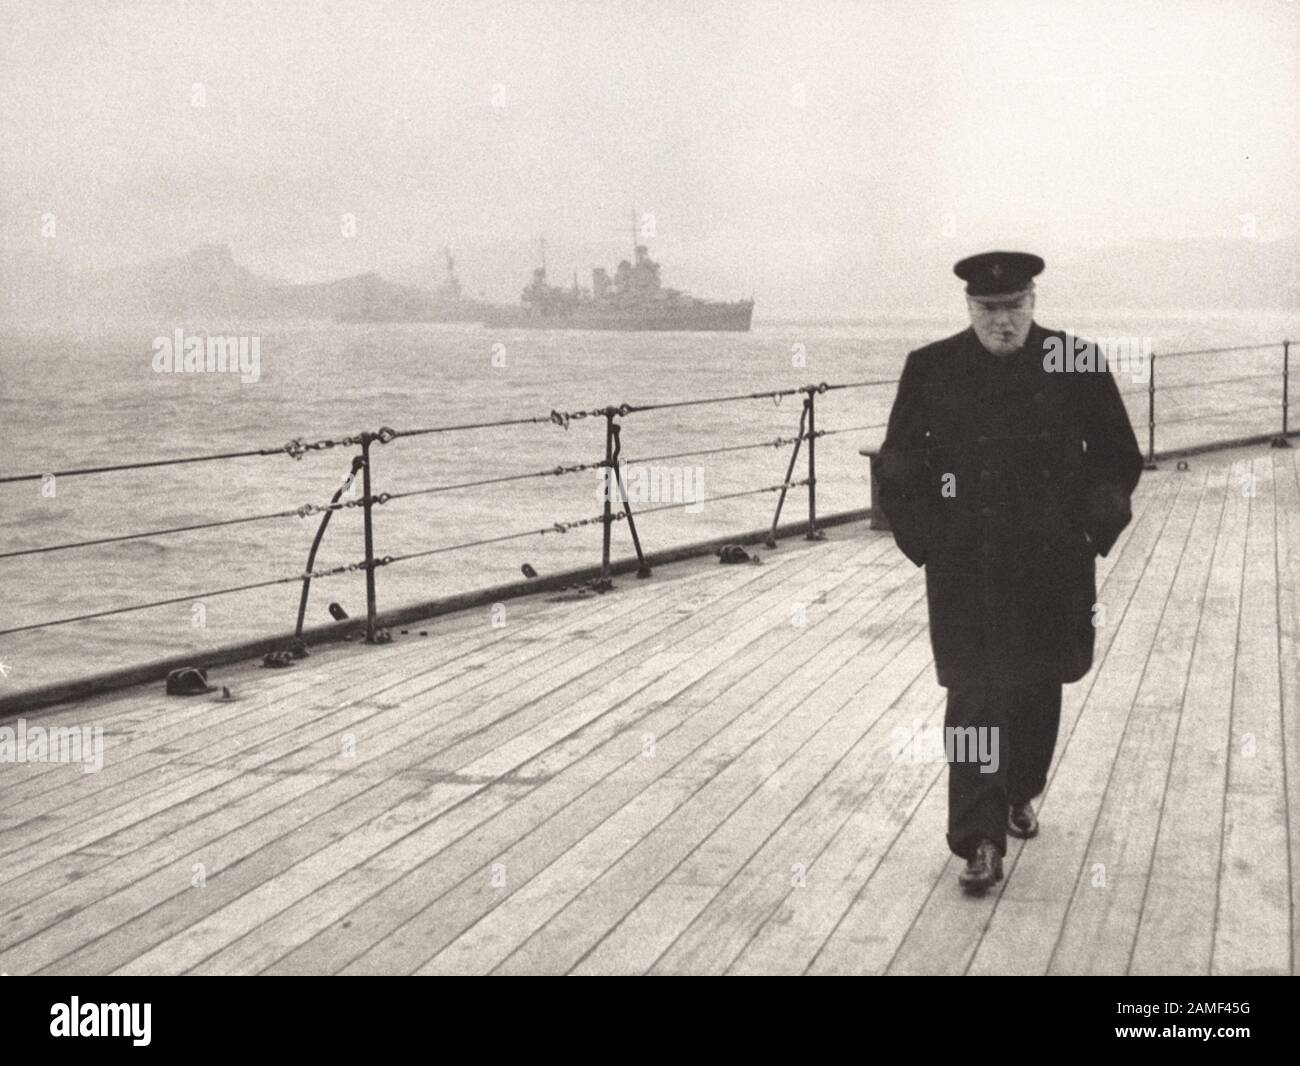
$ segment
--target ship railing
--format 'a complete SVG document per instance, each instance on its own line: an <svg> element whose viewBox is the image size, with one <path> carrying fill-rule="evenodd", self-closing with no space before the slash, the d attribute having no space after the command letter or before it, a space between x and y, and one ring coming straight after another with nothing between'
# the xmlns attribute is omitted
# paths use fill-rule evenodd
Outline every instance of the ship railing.
<svg viewBox="0 0 1300 1066"><path fill-rule="evenodd" d="M279 646L281 655L305 650L305 642L357 635L357 622L309 629L304 628L312 581L357 573L364 576L366 603L363 639L372 644L388 642L385 625L432 615L428 604L407 605L380 615L375 580L376 570L423 558L598 525L603 530L599 566L590 569L584 586L600 593L612 588L615 572L647 576L655 559L680 558L729 543L753 543L754 533L647 555L636 526L636 516L688 507L691 502L674 502L633 509L620 472L625 424L630 420L674 409L800 397L798 429L791 436L636 458L643 463L781 447L791 448L782 480L710 498L710 502L771 494L776 497L771 519L759 535L772 548L778 537L800 533L812 541L824 537L823 526L864 519L884 529L872 486L870 507L818 518L816 442L829 436L884 430L886 423L817 428L817 400L832 392L889 388L899 379L881 378L652 403L608 405L513 418L408 428L382 427L342 437L296 438L282 445L0 476L0 487L62 478L104 476L150 468L276 458L302 459L323 453L353 449L346 478L329 502L0 552L0 561L283 519L321 516L303 571L260 580L0 628L0 637L283 585L301 584L294 638L274 637L196 656L211 661L231 661ZM397 554L380 554L375 547L375 511L400 500L578 474L587 471L603 471L603 510L598 514L446 545L418 546ZM563 429L587 419L604 421L604 454L586 462L388 492L375 492L374 457L378 449L423 437L549 425ZM362 557L351 564L315 569L316 555L333 514L358 507L362 512ZM1280 433L1201 444L1191 451L1267 441L1282 447L1295 432L1288 429L1289 340L1281 347ZM107 688L160 676L172 661L97 676L93 688ZM1148 466L1177 453L1155 451L1156 390L1153 359L1148 387ZM1279 374L1272 371L1196 382L1161 384L1162 390L1241 383ZM806 491L806 518L782 527L781 518L792 488ZM614 528L625 521L636 558L613 560ZM548 582L529 582L486 590L501 599L546 587L566 575L553 575ZM1166 353L1161 360L1280 347L1275 344ZM66 697L67 687L54 686L19 695L38 705ZM1165 424L1221 417L1232 412L1217 411L1167 420ZM343 499L359 476L363 484L360 498ZM473 597L454 597L443 606L469 605ZM14 702L4 697L0 710Z"/></svg>
<svg viewBox="0 0 1300 1066"><path fill-rule="evenodd" d="M296 583L301 585L294 635L239 646L246 652L259 655L263 645L279 645L275 654L305 651L305 641L357 634L357 622L309 630L304 626L313 581L358 573L365 577L366 611L362 632L367 643L386 643L391 619L425 617L409 606L381 615L377 599L375 571L414 560L595 526L602 529L600 561L581 586L600 593L612 588L615 571L648 576L653 560L684 557L681 547L648 556L635 523L638 516L688 507L700 501L668 502L634 509L623 481L621 462L643 464L764 449L791 449L782 480L709 497L710 502L773 494L776 502L763 539L774 548L778 534L790 535L792 524L780 525L791 489L806 491L807 518L796 524L810 540L823 537L817 510L816 448L819 438L878 430L884 425L853 425L819 429L816 423L817 400L828 393L893 385L896 379L832 383L824 382L789 388L643 404L608 405L532 416L404 428L381 427L342 437L296 438L282 445L2 475L0 489L67 478L106 476L153 468L287 458L297 460L352 450L345 479L328 502L242 515L217 516L205 521L0 551L0 560L100 548L125 542L224 529L231 526L320 516L303 571L0 628L0 637ZM442 545L416 545L400 553L382 554L375 548L376 511L400 501L520 482L570 476L590 471L601 471L603 508L598 514ZM386 492L376 491L375 458L380 449L423 438L548 425L564 430L583 420L603 421L604 454L588 461ZM779 402L792 396L801 399L797 431L788 436L623 459L624 422L675 409L759 401ZM316 568L315 559L333 515L358 508L362 516L362 558L345 565ZM626 522L635 554L633 565L613 559L614 529ZM131 670L100 678L100 689L155 675L156 671ZM550 575L548 580L491 591L503 597L552 586L561 575ZM829 517L830 525L867 517L866 507ZM355 497L355 480L361 479L361 497ZM720 537L718 545L741 541ZM12 701L0 697L0 710ZM213 661L212 652L196 656ZM795 469L802 454L805 468Z"/></svg>

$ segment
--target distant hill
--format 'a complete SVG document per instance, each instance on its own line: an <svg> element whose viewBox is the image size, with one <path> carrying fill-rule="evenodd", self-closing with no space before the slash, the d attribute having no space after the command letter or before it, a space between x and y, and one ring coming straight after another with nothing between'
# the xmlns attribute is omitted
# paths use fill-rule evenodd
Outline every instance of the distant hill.
<svg viewBox="0 0 1300 1066"><path fill-rule="evenodd" d="M117 268L99 274L59 276L51 270L12 272L2 280L9 293L9 311L17 317L68 315L79 317L137 317L198 320L249 319L343 319L385 321L472 319L479 309L470 302L454 307L427 288L390 281L372 272L320 283L294 284L257 275L237 262L227 244L204 244L183 255Z"/></svg>
<svg viewBox="0 0 1300 1066"><path fill-rule="evenodd" d="M250 309L262 309L266 296L278 287L278 283L254 274L236 262L228 245L209 244L197 247L185 255L117 268L84 280L70 296L77 308L122 315L145 314L169 317L183 315L243 317Z"/></svg>

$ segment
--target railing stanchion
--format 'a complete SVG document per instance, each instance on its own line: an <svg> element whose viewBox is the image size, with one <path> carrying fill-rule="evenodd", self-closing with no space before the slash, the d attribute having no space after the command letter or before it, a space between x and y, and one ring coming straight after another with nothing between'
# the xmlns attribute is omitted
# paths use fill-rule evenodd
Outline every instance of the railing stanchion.
<svg viewBox="0 0 1300 1066"><path fill-rule="evenodd" d="M1288 436L1289 384L1289 340L1283 340L1282 400L1282 415L1281 434L1270 443L1275 448L1291 448Z"/></svg>
<svg viewBox="0 0 1300 1066"><path fill-rule="evenodd" d="M597 587L603 590L612 587L610 564L611 560L612 514L612 495L616 480L613 463L614 441L614 420L616 409L608 406L605 410L606 424L605 455L604 468L605 474L603 490L604 499L603 512L602 556L601 571Z"/></svg>
<svg viewBox="0 0 1300 1066"><path fill-rule="evenodd" d="M300 601L294 638L302 638L311 583L311 576L317 552L326 529L334 512L334 508L344 493L350 489L364 461L362 455L353 458L350 472L333 496L317 530L307 559L300 597Z"/></svg>
<svg viewBox="0 0 1300 1066"><path fill-rule="evenodd" d="M372 503L370 448L375 435L366 430L361 436L362 451L364 536L367 608L367 643L375 644L376 628L376 605L375 572L373 543Z"/></svg>
<svg viewBox="0 0 1300 1066"><path fill-rule="evenodd" d="M800 420L798 432L780 492L770 531L765 543L766 547L773 549L777 548L776 534L781 513L793 472L805 434L811 403L810 397L805 397Z"/></svg>
<svg viewBox="0 0 1300 1066"><path fill-rule="evenodd" d="M1157 470L1158 466L1155 459L1155 371L1156 354L1154 349L1150 356L1148 382L1148 455L1143 469L1150 470Z"/></svg>
<svg viewBox="0 0 1300 1066"><path fill-rule="evenodd" d="M825 539L825 533L817 528L816 519L816 489L815 444L816 435L815 424L815 402L816 388L811 386L808 390L808 490L809 528L804 539L815 541Z"/></svg>
<svg viewBox="0 0 1300 1066"><path fill-rule="evenodd" d="M618 489L621 509L625 515L638 560L637 577L643 579L651 576L652 571L645 559L631 507L618 465L618 461L621 450L621 427L616 423L612 423L615 445L611 464L613 483Z"/></svg>

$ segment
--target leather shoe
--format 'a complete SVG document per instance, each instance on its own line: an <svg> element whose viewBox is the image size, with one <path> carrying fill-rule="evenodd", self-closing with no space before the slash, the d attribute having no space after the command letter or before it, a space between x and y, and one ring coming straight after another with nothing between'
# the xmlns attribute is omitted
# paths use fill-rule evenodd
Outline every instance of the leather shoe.
<svg viewBox="0 0 1300 1066"><path fill-rule="evenodd" d="M1031 802L1027 801L1022 804L1013 804L1009 807L1007 830L1009 834L1020 839L1029 839L1037 835L1039 830L1039 824Z"/></svg>
<svg viewBox="0 0 1300 1066"><path fill-rule="evenodd" d="M1002 857L996 845L992 841L984 840L979 843L973 857L967 861L966 869L958 877L960 887L969 894L981 894L1003 878Z"/></svg>

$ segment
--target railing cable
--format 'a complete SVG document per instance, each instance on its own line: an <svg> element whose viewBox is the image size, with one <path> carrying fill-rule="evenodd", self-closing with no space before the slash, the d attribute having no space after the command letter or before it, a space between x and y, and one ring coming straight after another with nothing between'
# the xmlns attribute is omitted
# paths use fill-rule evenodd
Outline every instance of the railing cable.
<svg viewBox="0 0 1300 1066"><path fill-rule="evenodd" d="M0 630L0 636L26 631L45 628L104 617L182 603L302 581L306 578L319 578L366 570L364 561L309 573L301 573L279 578L159 600L14 627ZM378 559L375 565L384 565Z"/></svg>
<svg viewBox="0 0 1300 1066"><path fill-rule="evenodd" d="M388 556L376 565L384 565L471 548L484 546L527 537L567 532L571 530L601 524L604 520L604 514L578 520L556 523L551 526L519 531L498 536ZM715 496L697 501L687 501L638 509L638 515L716 502L808 484L807 479ZM612 521L624 521L627 516L625 511L619 510L611 515Z"/></svg>

